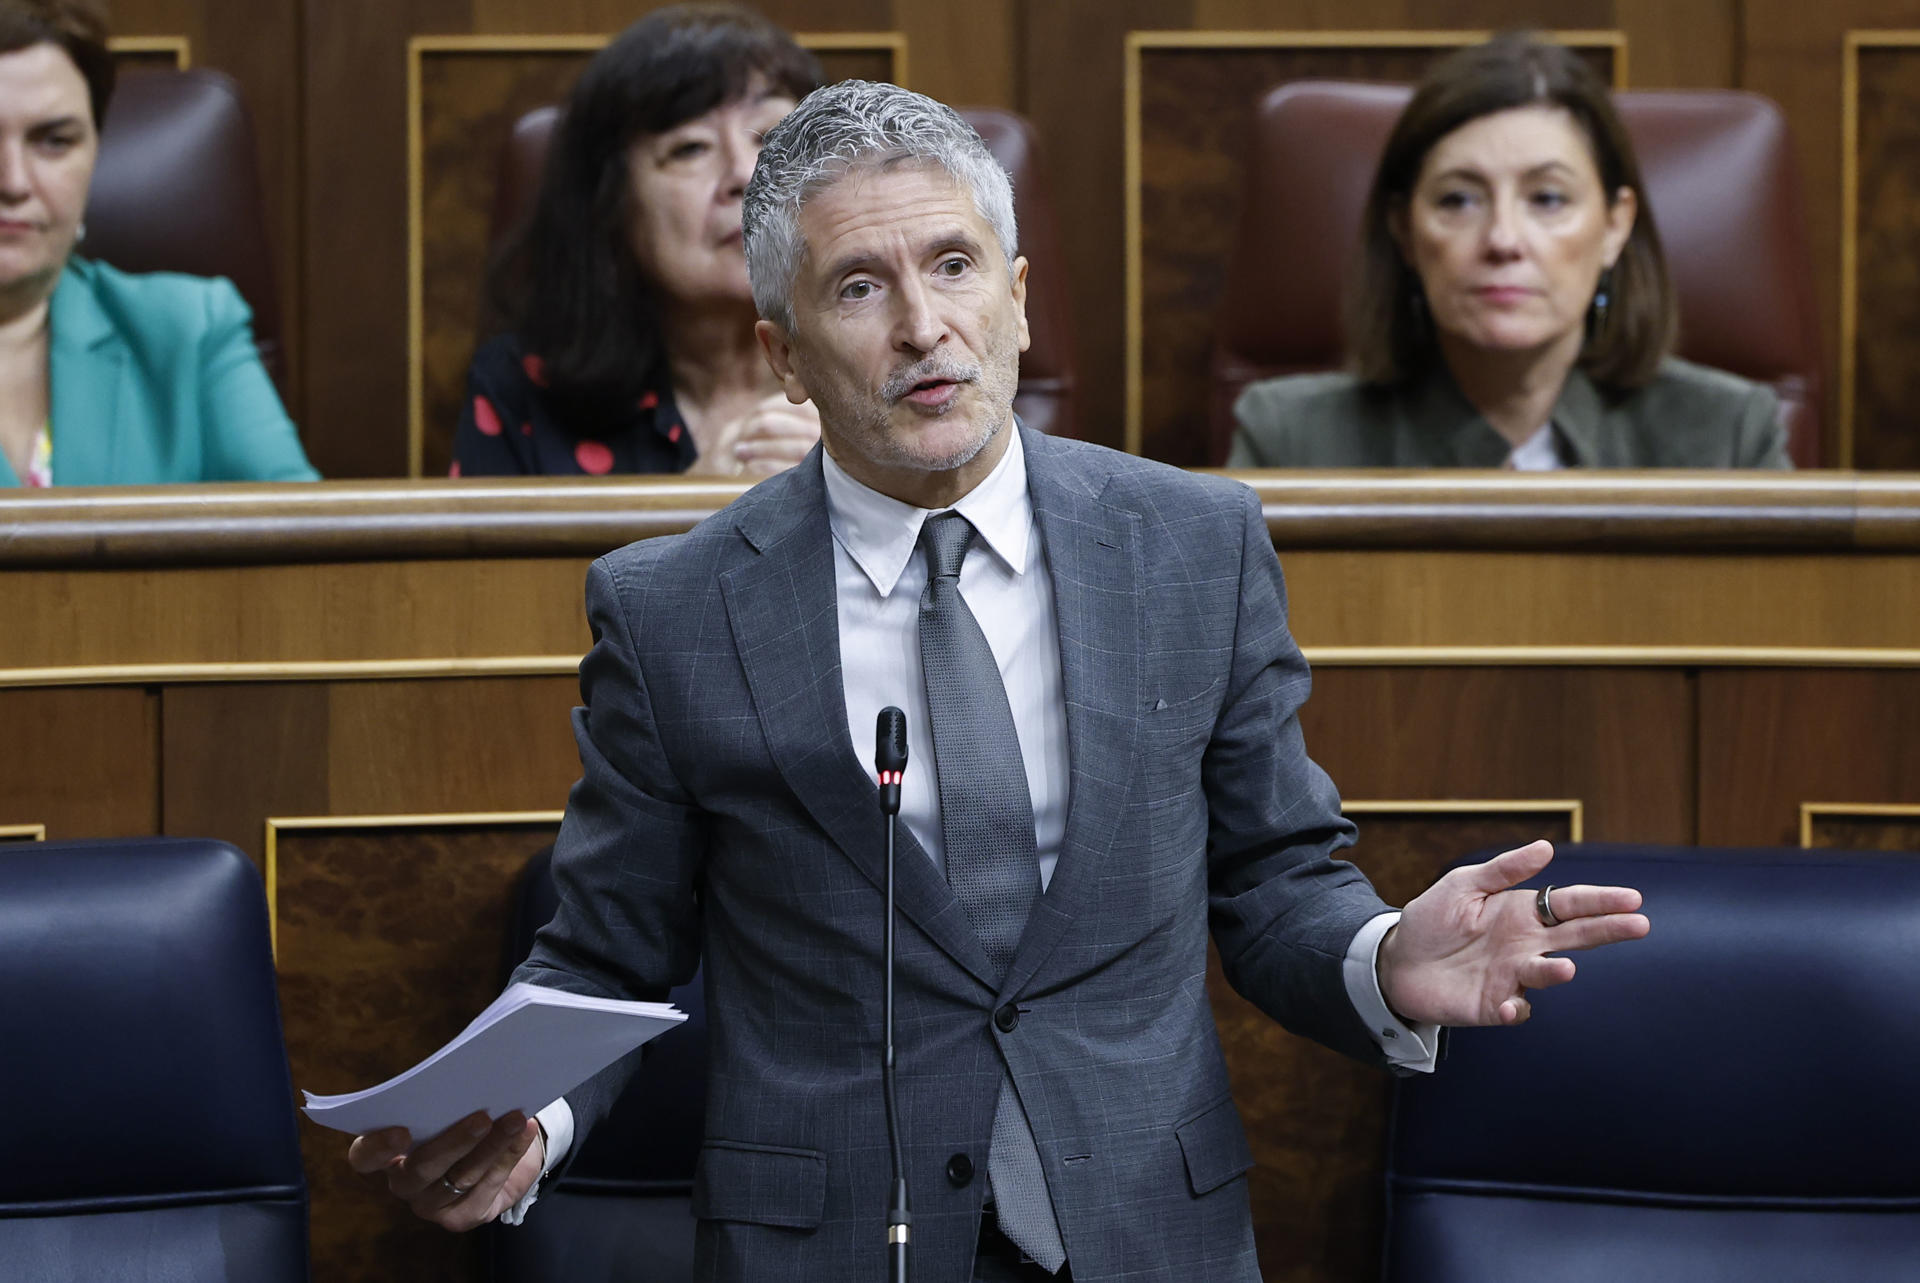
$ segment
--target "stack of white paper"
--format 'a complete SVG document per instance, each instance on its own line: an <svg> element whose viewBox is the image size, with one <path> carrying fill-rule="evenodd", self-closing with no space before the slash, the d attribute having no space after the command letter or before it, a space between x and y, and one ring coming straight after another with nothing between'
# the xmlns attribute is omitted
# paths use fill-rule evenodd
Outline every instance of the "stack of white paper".
<svg viewBox="0 0 1920 1283"><path fill-rule="evenodd" d="M497 1118L516 1109L530 1116L617 1059L687 1018L670 1004L626 1001L585 996L523 982L512 985L459 1035L423 1061L377 1087L343 1095L318 1096L305 1092L304 1112L318 1124L352 1134L396 1126L406 1127L417 1144L479 1110Z"/></svg>

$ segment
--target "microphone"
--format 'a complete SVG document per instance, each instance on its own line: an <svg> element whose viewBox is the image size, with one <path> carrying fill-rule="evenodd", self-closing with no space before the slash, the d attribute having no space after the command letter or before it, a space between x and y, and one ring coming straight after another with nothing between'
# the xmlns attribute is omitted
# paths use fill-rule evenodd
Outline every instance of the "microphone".
<svg viewBox="0 0 1920 1283"><path fill-rule="evenodd" d="M906 721L904 713L898 707L890 706L881 711L877 719L875 763L879 778L880 803L884 815L897 816L901 802L901 784L908 755Z"/></svg>
<svg viewBox="0 0 1920 1283"><path fill-rule="evenodd" d="M883 1093L893 1172L888 1214L888 1253L890 1283L907 1283L911 1219L895 1088L894 1014L895 894L895 836L901 799L901 785L908 754L906 716L899 707L889 706L879 712L876 728L875 764L879 780L879 801L886 828L886 887Z"/></svg>

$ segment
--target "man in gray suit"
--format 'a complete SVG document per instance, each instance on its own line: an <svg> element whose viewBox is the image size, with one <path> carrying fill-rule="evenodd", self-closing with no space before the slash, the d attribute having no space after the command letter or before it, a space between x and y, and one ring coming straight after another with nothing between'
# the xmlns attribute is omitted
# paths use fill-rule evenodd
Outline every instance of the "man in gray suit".
<svg viewBox="0 0 1920 1283"><path fill-rule="evenodd" d="M1286 627L1283 584L1258 501L1244 486L1021 430L1010 409L1027 323L1008 181L970 129L945 107L893 87L849 82L816 92L769 135L744 201L747 248L766 355L791 399L818 404L824 448L683 536L635 544L595 563L586 590L594 636L575 719L583 766L553 858L562 907L515 978L610 997L654 996L707 967L710 1101L694 1199L701 1278L845 1281L882 1276L889 1162L881 1094L884 831L864 750L878 708L907 709L910 741L899 865L898 1085L918 1279L1258 1279L1244 1173L1251 1165L1204 989L1209 926L1233 985L1288 1027L1374 1063L1430 1069L1437 1026L1525 1020L1527 990L1566 981L1574 964L1550 954L1644 934L1637 893L1621 888L1561 887L1546 908L1511 888L1551 858L1544 842L1452 874L1397 915L1336 852L1354 839L1332 784L1305 754L1297 718L1310 678ZM622 1082L610 1071L530 1119L477 1117L408 1153L404 1132L359 1137L349 1157L430 1219L456 1230L523 1211L538 1180L606 1110Z"/></svg>

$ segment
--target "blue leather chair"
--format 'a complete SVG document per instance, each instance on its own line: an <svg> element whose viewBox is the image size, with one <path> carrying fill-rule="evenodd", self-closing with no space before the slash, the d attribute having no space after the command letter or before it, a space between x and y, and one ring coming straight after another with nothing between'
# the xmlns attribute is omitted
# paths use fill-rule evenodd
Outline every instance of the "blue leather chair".
<svg viewBox="0 0 1920 1283"><path fill-rule="evenodd" d="M1646 940L1576 957L1581 973L1570 986L1538 994L1531 1023L1516 1030L1455 1030L1438 1074L1397 1082L1388 1171L1387 1279L1392 1283L1528 1283L1888 1281L1920 1279L1920 1119L1912 1088L1920 1054L1920 856L1795 850L1707 850L1586 845L1563 848L1545 881L1637 885L1654 926Z"/></svg>
<svg viewBox="0 0 1920 1283"><path fill-rule="evenodd" d="M307 1201L260 878L246 856L222 843L181 838L31 845L0 852L0 1093L8 1107L0 1175L0 1276L14 1283L144 1283L161 1280L243 1279L259 1283L307 1278Z"/></svg>
<svg viewBox="0 0 1920 1283"><path fill-rule="evenodd" d="M624 1096L582 1142L580 1150L542 1193L520 1227L491 1226L493 1278L499 1283L683 1283L693 1276L692 1182L705 1126L706 1026L702 981L699 976L665 997L689 1015L685 1025L643 1048L644 1058ZM550 873L551 847L530 859L517 895L508 952L515 965L527 955L535 933L553 916L559 901Z"/></svg>

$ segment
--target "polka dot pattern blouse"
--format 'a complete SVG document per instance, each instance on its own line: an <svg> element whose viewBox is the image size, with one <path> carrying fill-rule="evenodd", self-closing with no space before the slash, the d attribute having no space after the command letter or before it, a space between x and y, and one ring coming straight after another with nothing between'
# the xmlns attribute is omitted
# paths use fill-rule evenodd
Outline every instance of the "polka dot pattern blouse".
<svg viewBox="0 0 1920 1283"><path fill-rule="evenodd" d="M683 472L698 456L673 401L670 388L663 385L642 393L628 418L590 436L563 427L547 394L543 360L536 354L525 353L511 335L503 335L486 342L476 353L469 368L468 391L455 437L451 476L556 475L594 475Z"/></svg>

